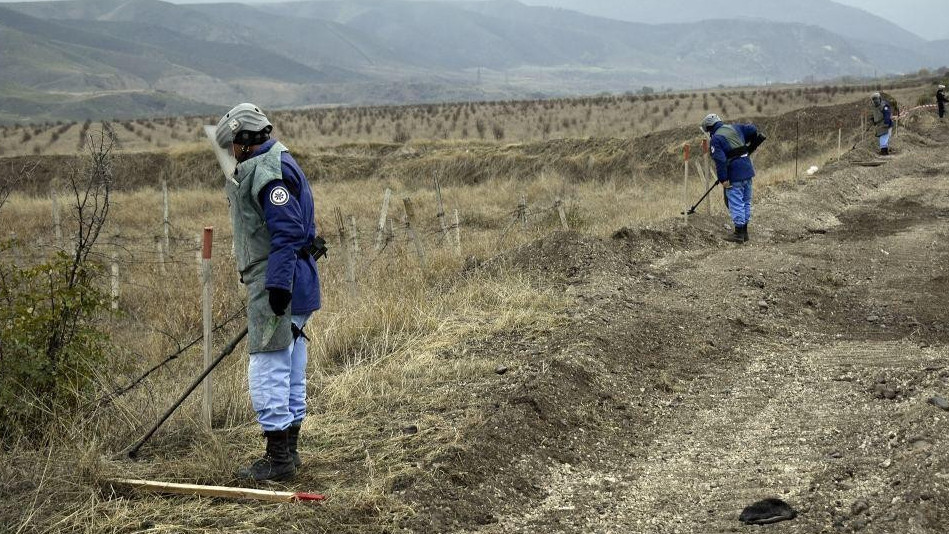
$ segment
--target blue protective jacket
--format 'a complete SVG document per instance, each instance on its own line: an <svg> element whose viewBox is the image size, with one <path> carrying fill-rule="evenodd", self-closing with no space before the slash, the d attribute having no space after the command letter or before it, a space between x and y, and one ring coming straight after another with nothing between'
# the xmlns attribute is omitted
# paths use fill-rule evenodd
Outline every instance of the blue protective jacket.
<svg viewBox="0 0 949 534"><path fill-rule="evenodd" d="M288 152L282 152L281 157L282 180L273 180L262 188L258 196L258 201L263 210L270 237L270 252L268 257L265 288L292 290L291 313L297 315L310 313L321 308L320 282L315 260L311 255L299 253L309 245L317 234L314 215L314 204L311 189L303 171ZM276 140L270 140L261 145L252 157L267 153L274 145Z"/></svg>
<svg viewBox="0 0 949 534"><path fill-rule="evenodd" d="M710 151L712 158L715 162L718 182L728 181L734 183L750 180L756 175L751 158L746 155L735 157L729 157L728 154L736 148L719 130L724 126L724 122L718 122L711 128ZM749 139L753 139L758 133L757 127L751 124L736 124L732 126L738 135L741 146L747 145Z"/></svg>

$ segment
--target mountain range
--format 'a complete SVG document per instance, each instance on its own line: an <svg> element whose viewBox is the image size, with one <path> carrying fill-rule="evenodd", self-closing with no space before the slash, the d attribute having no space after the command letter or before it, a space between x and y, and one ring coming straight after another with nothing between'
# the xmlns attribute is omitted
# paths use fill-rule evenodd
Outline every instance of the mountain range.
<svg viewBox="0 0 949 534"><path fill-rule="evenodd" d="M267 108L299 106L532 97L641 90L644 86L676 88L824 79L913 71L946 63L949 41L927 41L870 13L824 0L801 0L795 10L776 0L763 0L737 6L719 6L692 0L537 0L552 5L535 7L513 0L457 1L361 0L317 0L255 4L174 4L158 0L62 0L0 4L0 121L32 121L205 113L213 114L238 101L254 101Z"/></svg>

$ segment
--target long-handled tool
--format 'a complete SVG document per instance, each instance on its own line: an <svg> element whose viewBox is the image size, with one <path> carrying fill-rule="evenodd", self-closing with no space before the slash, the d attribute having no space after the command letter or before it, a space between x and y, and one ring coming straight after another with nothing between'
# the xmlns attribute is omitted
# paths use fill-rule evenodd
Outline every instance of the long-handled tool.
<svg viewBox="0 0 949 534"><path fill-rule="evenodd" d="M688 215L695 214L696 210L718 184L717 180L712 185L698 201L690 209L685 212L679 213L683 215Z"/></svg>
<svg viewBox="0 0 949 534"><path fill-rule="evenodd" d="M244 327L224 348L220 354L210 364L192 383L176 402L166 411L158 421L145 435L132 445L118 454L116 458L136 458L139 450L144 444L203 381L220 362L233 351L243 338L247 335L248 331L247 327Z"/></svg>
<svg viewBox="0 0 949 534"><path fill-rule="evenodd" d="M309 502L320 502L326 499L324 495L315 493L303 492L291 492L260 489L213 486L127 479L114 479L105 482L114 490L118 488L127 488L135 490L158 493L165 493L182 495L237 499L246 499L280 503Z"/></svg>

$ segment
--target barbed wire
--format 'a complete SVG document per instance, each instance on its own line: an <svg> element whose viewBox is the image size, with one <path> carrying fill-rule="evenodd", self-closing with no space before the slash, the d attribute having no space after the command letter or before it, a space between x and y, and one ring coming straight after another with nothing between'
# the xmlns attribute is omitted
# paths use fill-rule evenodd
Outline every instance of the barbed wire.
<svg viewBox="0 0 949 534"><path fill-rule="evenodd" d="M133 380L125 386L105 395L94 401L91 401L82 406L82 409L86 409L94 405L96 409L104 407L111 403L119 397L129 392L135 388L151 375L175 360L180 356L203 340L203 333L182 347L179 341L175 340L179 349L175 352L166 356L162 361L154 365L137 378ZM213 327L211 332L216 333L223 329L228 325L237 319L246 315L246 309L243 305L238 310L233 313L220 324Z"/></svg>

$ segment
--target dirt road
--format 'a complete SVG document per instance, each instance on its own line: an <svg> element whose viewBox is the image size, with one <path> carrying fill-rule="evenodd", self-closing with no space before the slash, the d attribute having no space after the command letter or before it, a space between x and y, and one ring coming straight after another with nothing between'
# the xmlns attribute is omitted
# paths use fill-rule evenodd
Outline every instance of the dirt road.
<svg viewBox="0 0 949 534"><path fill-rule="evenodd" d="M949 398L949 311L949 127L926 119L903 131L894 143L898 155L884 161L858 150L804 182L770 190L757 200L749 245L737 246L720 242L725 219L696 217L687 229L674 223L653 229L621 230L610 240L561 233L521 248L485 268L501 264L529 271L576 299L564 329L524 337L515 332L475 349L492 353L511 369L483 392L486 420L457 450L429 466L435 474L400 492L418 511L406 528L417 532L526 533L709 533L751 531L737 520L743 507L767 496L784 499L800 512L796 519L765 527L775 533L853 532L938 533L949 529L949 413L926 401L933 397Z"/></svg>

